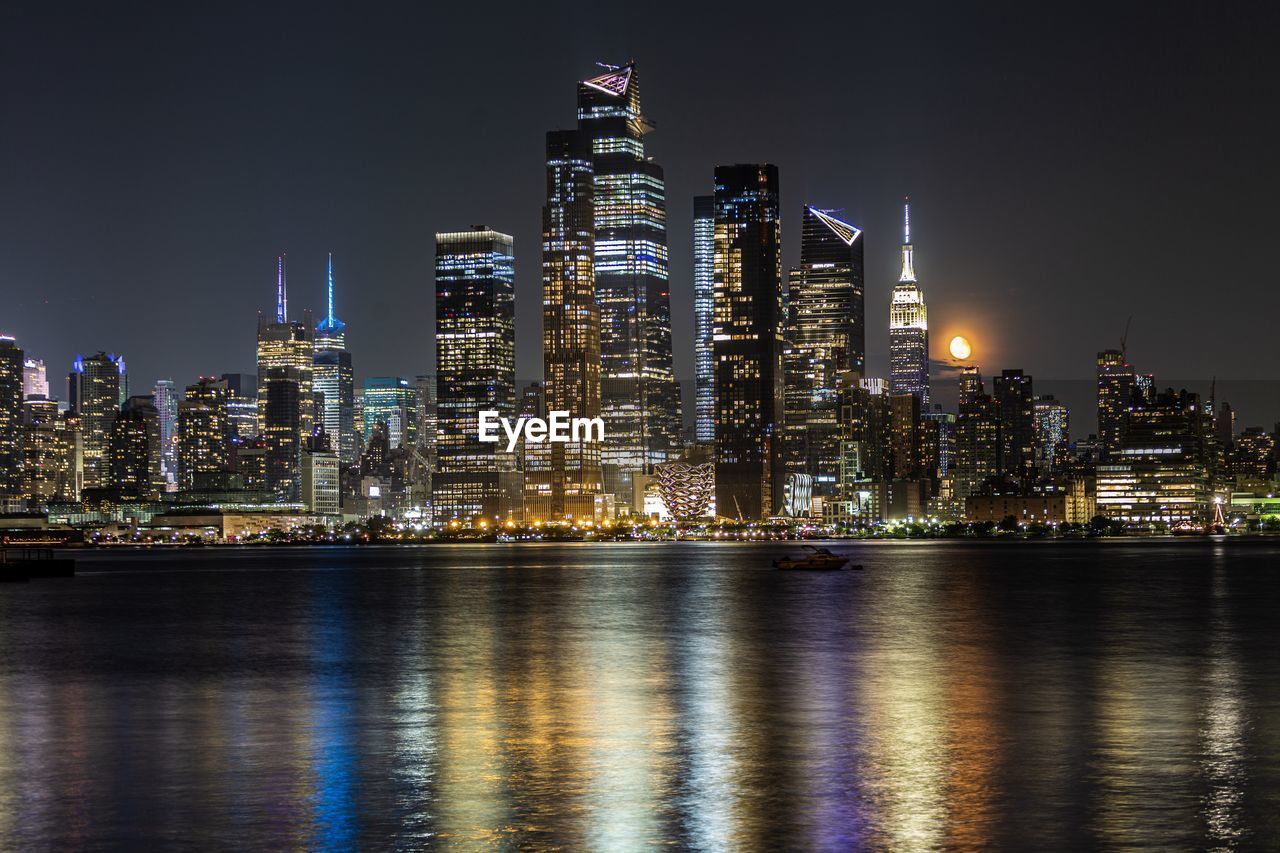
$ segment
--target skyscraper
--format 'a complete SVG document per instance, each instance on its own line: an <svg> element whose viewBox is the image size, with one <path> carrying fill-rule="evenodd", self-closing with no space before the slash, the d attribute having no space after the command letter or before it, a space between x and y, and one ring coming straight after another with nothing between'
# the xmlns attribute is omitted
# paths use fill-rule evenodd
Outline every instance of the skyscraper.
<svg viewBox="0 0 1280 853"><path fill-rule="evenodd" d="M546 410L567 412L576 417L596 418L601 414L600 308L596 300L594 265L594 194L591 137L583 131L554 131L547 134L547 191L542 233L544 388ZM599 518L603 485L600 443L577 442L532 444L526 447L525 503L530 519Z"/></svg>
<svg viewBox="0 0 1280 853"><path fill-rule="evenodd" d="M622 471L621 492L629 492L630 472L646 471L679 453L680 399L673 375L664 180L662 168L645 155L644 135L655 127L642 115L635 63L619 66L606 66L607 72L578 84L578 128L589 137L592 154L594 197L594 266L596 301L600 308L601 410L609 439L602 451L603 462Z"/></svg>
<svg viewBox="0 0 1280 853"><path fill-rule="evenodd" d="M479 411L491 410L510 418L515 404L514 329L514 258L512 237L479 225L468 231L437 233L435 266L438 448L437 472L433 479L433 507L436 521L483 520L489 523L502 520L513 508L506 501L504 473L511 466L498 444L479 441Z"/></svg>
<svg viewBox="0 0 1280 853"><path fill-rule="evenodd" d="M159 418L161 441L161 466L166 485L166 490L170 490L177 485L178 469L177 442L178 438L177 423L179 402L175 384L172 379L161 379L156 382L153 391L154 404Z"/></svg>
<svg viewBox="0 0 1280 853"><path fill-rule="evenodd" d="M310 312L304 311L302 321L290 321L288 315L285 255L277 258L277 305L273 323L259 313L257 375L258 431L265 436L269 424L274 432L268 439L268 484L282 499L296 501L299 487L302 443L314 432L316 407L313 386L315 342ZM285 440L280 431L288 423L298 434L291 440ZM292 400L298 411L289 413L278 410L285 399ZM269 377L276 383L275 398L268 399L267 388ZM287 473L278 469L286 461L294 467ZM287 382L296 384L296 392L286 389ZM278 407L269 414L270 407Z"/></svg>
<svg viewBox="0 0 1280 853"><path fill-rule="evenodd" d="M1069 446L1069 413L1066 405L1055 399L1053 395L1042 395L1036 397L1034 401L1035 464L1040 478L1049 479L1058 473L1066 463Z"/></svg>
<svg viewBox="0 0 1280 853"><path fill-rule="evenodd" d="M777 444L783 422L782 309L778 168L770 164L742 164L715 168L714 340L716 403L716 504L719 515L752 520L771 515L780 503L783 478Z"/></svg>
<svg viewBox="0 0 1280 853"><path fill-rule="evenodd" d="M784 450L788 473L806 473L814 477L814 496L824 498L835 496L839 478L839 376L853 370L860 378L865 368L865 335L862 231L825 211L806 204L802 216L801 266L791 271L787 304L788 316L785 358L786 372Z"/></svg>
<svg viewBox="0 0 1280 853"><path fill-rule="evenodd" d="M22 495L23 479L23 460L21 438L21 426L23 411L24 369L24 354L12 337L0 336L0 511L8 504L15 504Z"/></svg>
<svg viewBox="0 0 1280 853"><path fill-rule="evenodd" d="M1098 436L1104 455L1118 452L1125 436L1130 411L1137 393L1137 376L1121 350L1109 350L1100 351L1097 356L1097 402Z"/></svg>
<svg viewBox="0 0 1280 853"><path fill-rule="evenodd" d="M715 439L715 367L713 334L714 312L715 196L698 196L694 198L693 270L695 323L695 406L696 414L695 437L699 444L712 445Z"/></svg>
<svg viewBox="0 0 1280 853"><path fill-rule="evenodd" d="M44 507L52 500L76 501L80 494L80 480L82 476L79 432L75 425L75 418L59 412L57 402L32 398L24 403L22 450L23 454L23 484L22 493L30 508Z"/></svg>
<svg viewBox="0 0 1280 853"><path fill-rule="evenodd" d="M120 500L157 500L164 486L161 464L161 446L159 416L151 395L130 396L114 417L109 440L109 479L107 485Z"/></svg>
<svg viewBox="0 0 1280 853"><path fill-rule="evenodd" d="M81 420L84 488L106 488L110 480L109 446L112 427L127 392L127 372L123 357L101 352L88 358L78 355L68 378L71 411Z"/></svg>
<svg viewBox="0 0 1280 853"><path fill-rule="evenodd" d="M386 424L389 446L393 449L405 445L416 446L418 406L416 387L406 377L372 377L365 380L363 388L363 441L367 442L376 423Z"/></svg>
<svg viewBox="0 0 1280 853"><path fill-rule="evenodd" d="M23 364L23 399L49 399L49 388L45 363L40 359L26 358Z"/></svg>
<svg viewBox="0 0 1280 853"><path fill-rule="evenodd" d="M1019 370L1005 370L993 380L995 402L1000 424L1000 475L1024 483L1033 480L1036 472L1035 461L1035 409L1032 377Z"/></svg>
<svg viewBox="0 0 1280 853"><path fill-rule="evenodd" d="M259 375L259 410L263 418L263 425L259 434L265 444L265 486L278 502L299 502L301 494L301 465L302 431L300 424L303 407L301 396L301 371L296 367L277 366L265 368Z"/></svg>
<svg viewBox="0 0 1280 853"><path fill-rule="evenodd" d="M984 393L983 381L978 366L973 365L962 368L960 380L959 411L956 422L956 468L954 479L956 497L960 499L979 494L987 480L999 475L1000 451L1000 422L996 404L990 396Z"/></svg>
<svg viewBox="0 0 1280 853"><path fill-rule="evenodd" d="M186 387L185 398L179 406L178 421L178 470L180 488L186 490L218 487L212 476L231 470L232 464L230 438L232 433L227 411L228 389L226 380L201 377L198 383Z"/></svg>
<svg viewBox="0 0 1280 853"><path fill-rule="evenodd" d="M357 434L354 418L354 377L351 354L346 348L345 325L334 313L334 283L332 253L328 259L327 314L315 329L315 353L313 363L313 389L323 395L323 410L321 417L324 432L329 435L333 449L337 452L342 465L349 466L358 463L361 442Z"/></svg>
<svg viewBox="0 0 1280 853"><path fill-rule="evenodd" d="M929 402L929 359L927 309L922 291L918 285L914 269L908 204L904 204L904 241L902 247L902 266L899 282L893 289L890 311L890 383L893 393L914 393L926 407Z"/></svg>

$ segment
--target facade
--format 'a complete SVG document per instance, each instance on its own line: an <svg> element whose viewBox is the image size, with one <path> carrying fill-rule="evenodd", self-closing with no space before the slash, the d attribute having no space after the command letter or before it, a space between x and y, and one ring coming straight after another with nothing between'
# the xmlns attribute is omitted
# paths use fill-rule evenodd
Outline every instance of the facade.
<svg viewBox="0 0 1280 853"><path fill-rule="evenodd" d="M792 270L788 289L784 446L787 475L803 473L812 477L814 496L825 499L834 497L839 485L839 377L849 371L860 377L865 369L865 335L862 231L825 211L806 205L803 211L800 267Z"/></svg>
<svg viewBox="0 0 1280 853"><path fill-rule="evenodd" d="M21 436L24 392L24 354L12 337L0 336L0 510L7 504L16 505L22 496L23 484L23 460Z"/></svg>
<svg viewBox="0 0 1280 853"><path fill-rule="evenodd" d="M70 409L79 421L81 430L85 488L104 488L109 485L110 477L109 446L112 427L127 392L127 372L123 357L101 352L91 357L76 356L69 378Z"/></svg>
<svg viewBox="0 0 1280 853"><path fill-rule="evenodd" d="M694 356L695 360L695 408L696 412L695 439L701 445L713 445L715 438L715 368L713 335L714 307L715 196L698 196L694 198L693 268L695 326Z"/></svg>
<svg viewBox="0 0 1280 853"><path fill-rule="evenodd" d="M414 446L417 441L418 417L418 403L415 385L404 377L372 377L365 380L363 387L362 427L363 440L367 442L372 433L374 425L381 423L386 424L389 443L392 449L403 446Z"/></svg>
<svg viewBox="0 0 1280 853"><path fill-rule="evenodd" d="M908 203L904 207L904 242L902 246L902 265L899 282L893 289L890 310L890 385L893 393L911 393L916 395L926 407L929 403L929 349L927 307L914 270Z"/></svg>
<svg viewBox="0 0 1280 853"><path fill-rule="evenodd" d="M82 476L79 433L74 418L60 413L57 402L33 398L24 403L22 431L23 477L22 495L33 507L43 507L52 501L74 502L79 499Z"/></svg>
<svg viewBox="0 0 1280 853"><path fill-rule="evenodd" d="M295 503L300 501L302 432L300 426L302 409L301 391L303 387L302 372L298 367L267 367L259 377L259 411L263 419L259 436L263 441L264 484L267 490L277 501Z"/></svg>
<svg viewBox="0 0 1280 853"><path fill-rule="evenodd" d="M514 244L511 236L478 226L469 231L436 233L437 468L432 485L434 518L438 522L500 522L514 510L508 491L511 478L503 473L514 473L512 460L504 457L498 444L478 441L479 411L488 409L510 418L515 406L514 329Z"/></svg>
<svg viewBox="0 0 1280 853"><path fill-rule="evenodd" d="M1137 376L1121 350L1105 350L1097 354L1097 387L1098 437L1104 455L1118 452L1124 439L1128 418L1137 390Z"/></svg>
<svg viewBox="0 0 1280 853"><path fill-rule="evenodd" d="M217 476L231 470L230 446L231 430L227 409L228 391L226 381L202 377L198 382L186 388L185 397L178 407L178 480L180 489L185 491L213 488Z"/></svg>
<svg viewBox="0 0 1280 853"><path fill-rule="evenodd" d="M629 491L629 474L649 471L679 453L680 399L673 373L664 179L662 168L645 154L644 136L655 127L641 113L638 78L633 62L578 83L578 129L589 138L592 153L595 293L600 312L601 412L609 439L602 449L602 463L618 467L623 491Z"/></svg>
<svg viewBox="0 0 1280 853"><path fill-rule="evenodd" d="M1210 520L1215 487L1211 475L1212 451L1216 444L1213 439L1211 418L1198 395L1187 391L1175 392L1171 389L1158 395L1154 402L1130 411L1122 444L1097 466L1097 511L1110 518L1132 523L1203 524Z"/></svg>
<svg viewBox="0 0 1280 853"><path fill-rule="evenodd" d="M337 452L331 450L329 442L312 439L302 453L301 500L307 512L329 519L341 514L340 495L340 460Z"/></svg>
<svg viewBox="0 0 1280 853"><path fill-rule="evenodd" d="M310 312L304 311L302 321L290 321L288 317L285 260L282 254L278 259L277 304L274 321L269 321L263 315L259 315L258 332L257 426L259 433L265 429L267 417L266 387L268 374L274 369L281 368L293 371L293 380L298 383L297 405L296 422L298 431L297 446L313 434L315 423L315 400L313 394L313 371L315 344ZM291 478L296 482L298 473L295 469Z"/></svg>
<svg viewBox="0 0 1280 853"><path fill-rule="evenodd" d="M726 517L753 520L772 515L781 504L783 477L779 444L783 422L781 239L778 171L772 164L741 164L715 168L714 341L716 402L715 469L717 512Z"/></svg>
<svg viewBox="0 0 1280 853"><path fill-rule="evenodd" d="M50 399L50 394L46 367L43 360L28 358L23 361L23 399Z"/></svg>
<svg viewBox="0 0 1280 853"><path fill-rule="evenodd" d="M1028 483L1034 480L1036 472L1035 447L1035 401L1032 377L1019 370L1006 370L993 379L994 398L1000 423L1000 474L1021 483Z"/></svg>
<svg viewBox="0 0 1280 853"><path fill-rule="evenodd" d="M162 379L157 381L153 389L153 398L159 417L161 436L161 464L167 490L173 490L176 486L178 475L178 435L177 426L179 401L175 383L170 379Z"/></svg>
<svg viewBox="0 0 1280 853"><path fill-rule="evenodd" d="M231 373L223 373L220 378L227 386L227 408L231 434L237 441L246 442L257 436L257 377L251 374Z"/></svg>
<svg viewBox="0 0 1280 853"><path fill-rule="evenodd" d="M1069 413L1067 407L1051 395L1041 395L1034 398L1034 464L1040 479L1049 479L1066 468L1069 454Z"/></svg>
<svg viewBox="0 0 1280 853"><path fill-rule="evenodd" d="M319 415L320 424L328 435L344 467L358 463L361 443L356 431L354 416L354 375L351 355L346 347L345 324L336 317L334 310L334 283L332 253L328 258L327 314L316 327L315 333L313 367L313 390L322 395L323 407Z"/></svg>
<svg viewBox="0 0 1280 853"><path fill-rule="evenodd" d="M685 522L709 516L713 512L714 484L714 465L710 463L692 463L680 461L662 465L657 470L658 490L666 510L676 521Z"/></svg>
<svg viewBox="0 0 1280 853"><path fill-rule="evenodd" d="M965 500L965 521L977 523L986 522L999 523L1012 516L1020 524L1060 525L1075 518L1068 510L1069 495L1062 493L1043 493L1024 495L970 495Z"/></svg>
<svg viewBox="0 0 1280 853"><path fill-rule="evenodd" d="M129 397L114 419L109 441L109 479L105 487L111 489L117 499L127 501L155 501L165 486L161 464L160 420L151 395Z"/></svg>
<svg viewBox="0 0 1280 853"><path fill-rule="evenodd" d="M594 267L594 239L595 229L592 137L583 131L552 131L546 139L547 174L542 236L544 384L541 390L543 411L565 411L576 417L601 417L601 328ZM604 506L601 443L589 441L527 445L524 496L526 517L538 520L569 518L600 519ZM634 436L622 436L620 440L634 449Z"/></svg>
<svg viewBox="0 0 1280 853"><path fill-rule="evenodd" d="M961 500L981 492L987 481L999 475L1000 453L1001 447L999 414L994 400L986 394L979 368L975 365L963 367L960 380L959 409L956 421L956 462L953 488L956 499Z"/></svg>

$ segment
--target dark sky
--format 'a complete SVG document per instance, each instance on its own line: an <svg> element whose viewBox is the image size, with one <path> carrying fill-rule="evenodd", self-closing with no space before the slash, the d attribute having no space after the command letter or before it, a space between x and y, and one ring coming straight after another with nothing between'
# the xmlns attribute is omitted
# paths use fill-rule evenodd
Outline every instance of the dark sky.
<svg viewBox="0 0 1280 853"><path fill-rule="evenodd" d="M137 391L163 374L185 384L198 374L254 370L255 312L273 307L275 254L289 251L291 309L322 306L325 252L335 253L339 316L347 322L358 376L429 372L433 359L433 232L485 223L516 236L519 376L537 376L539 361L539 229L544 131L573 124L575 81L593 73L594 61L637 59L645 110L659 125L647 144L667 174L677 371L691 376L690 197L709 190L714 164L768 160L780 166L788 265L796 261L801 203L843 208L867 239L868 362L873 375L887 370L887 296L897 276L901 195L912 194L917 270L929 301L936 359L957 330L971 335L984 372L1020 366L1042 379L1087 379L1097 350L1117 344L1130 314L1129 351L1136 365L1161 377L1271 379L1275 374L1275 322L1280 303L1275 264L1280 138L1277 14L1262 4L1146 3L1092 9L1078 4L857 4L425 3L371 10L374 4L71 6L19 2L0 11L0 328L47 362L58 389L74 352L111 349L126 354Z"/></svg>

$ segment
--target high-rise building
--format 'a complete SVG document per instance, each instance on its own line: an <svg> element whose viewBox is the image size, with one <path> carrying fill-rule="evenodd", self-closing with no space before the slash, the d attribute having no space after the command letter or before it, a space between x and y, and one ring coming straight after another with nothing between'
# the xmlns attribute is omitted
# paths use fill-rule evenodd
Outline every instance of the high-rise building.
<svg viewBox="0 0 1280 853"><path fill-rule="evenodd" d="M1005 370L993 380L995 404L1000 423L1000 474L1023 484L1035 478L1035 409L1032 377L1019 370Z"/></svg>
<svg viewBox="0 0 1280 853"><path fill-rule="evenodd" d="M277 500L291 503L300 501L302 432L300 425L302 411L301 390L303 386L300 369L296 367L277 366L265 368L259 376L259 411L263 418L263 425L258 436L263 439L265 451L265 487Z"/></svg>
<svg viewBox="0 0 1280 853"><path fill-rule="evenodd" d="M716 511L723 516L753 520L769 516L781 505L783 476L779 443L783 421L781 242L778 171L772 164L743 164L715 168L714 340L716 403Z"/></svg>
<svg viewBox="0 0 1280 853"><path fill-rule="evenodd" d="M159 418L161 438L161 466L167 492L176 488L178 475L178 431L177 426L179 401L175 383L170 379L159 379L153 389L153 399Z"/></svg>
<svg viewBox="0 0 1280 853"><path fill-rule="evenodd" d="M418 413L417 448L422 457L423 462L431 471L435 471L436 459L437 433L438 425L436 379L435 375L417 375L415 379L416 395L418 403Z"/></svg>
<svg viewBox="0 0 1280 853"><path fill-rule="evenodd" d="M839 376L852 370L860 379L865 368L863 245L861 230L835 217L832 212L805 205L802 216L801 264L791 272L787 303L785 410L784 450L787 473L805 473L813 477L813 494L822 499L834 496L839 481Z"/></svg>
<svg viewBox="0 0 1280 853"><path fill-rule="evenodd" d="M49 399L50 395L46 367L43 360L26 358L23 364L23 399Z"/></svg>
<svg viewBox="0 0 1280 853"><path fill-rule="evenodd" d="M695 327L695 439L699 444L712 445L715 439L715 363L713 334L714 316L715 196L696 196L694 202L693 264Z"/></svg>
<svg viewBox="0 0 1280 853"><path fill-rule="evenodd" d="M354 416L354 375L351 355L346 347L345 324L336 317L334 310L334 283L332 253L328 259L327 313L315 330L315 353L313 363L313 388L323 396L323 409L320 419L324 432L330 436L332 446L337 453L343 466L355 465L359 458L361 439L357 434Z"/></svg>
<svg viewBox="0 0 1280 853"><path fill-rule="evenodd" d="M960 500L979 494L989 480L999 475L1000 453L1000 420L995 401L986 393L978 366L972 365L962 368L960 380L959 411L956 422L956 462L954 478L954 496Z"/></svg>
<svg viewBox="0 0 1280 853"><path fill-rule="evenodd" d="M542 237L544 385L542 391L546 411L564 411L575 417L595 418L601 415L600 307L597 303L593 260L595 228L592 137L580 130L549 132L546 139L547 174ZM567 443L528 444L526 451L525 509L529 519L598 518L602 507L603 475L601 465L601 444L592 440Z"/></svg>
<svg viewBox="0 0 1280 853"><path fill-rule="evenodd" d="M1034 400L1034 459L1037 472L1042 479L1049 479L1055 476L1066 467L1069 451L1069 412L1067 406L1052 395L1039 395Z"/></svg>
<svg viewBox="0 0 1280 853"><path fill-rule="evenodd" d="M479 411L497 411L500 417L511 417L515 404L514 327L514 258L512 237L479 225L468 231L437 233L435 270L437 382L437 471L433 479L433 508L436 521L500 521L514 511L507 489L514 466L499 444L479 441Z"/></svg>
<svg viewBox="0 0 1280 853"><path fill-rule="evenodd" d="M267 375L273 368L283 368L295 371L293 378L298 384L298 410L296 418L298 433L297 447L313 433L315 425L315 400L313 392L313 372L315 345L312 320L310 311L304 311L302 321L290 321L288 313L285 255L278 256L277 303L274 322L259 313L257 366L258 431L265 429L267 400L265 392ZM295 470L290 479L296 484L299 472Z"/></svg>
<svg viewBox="0 0 1280 853"><path fill-rule="evenodd" d="M921 421L920 398L912 393L893 393L889 396L890 412L890 444L893 478L899 480L918 480L924 477L921 461Z"/></svg>
<svg viewBox="0 0 1280 853"><path fill-rule="evenodd" d="M224 373L220 377L227 387L227 415L231 437L240 443L246 443L257 435L257 379L256 375L237 373Z"/></svg>
<svg viewBox="0 0 1280 853"><path fill-rule="evenodd" d="M302 452L301 486L301 500L306 510L311 513L327 517L335 517L341 513L340 464L338 454L332 448L331 437L327 434L309 439Z"/></svg>
<svg viewBox="0 0 1280 853"><path fill-rule="evenodd" d="M1123 442L1130 412L1137 393L1137 377L1132 366L1128 363L1125 354L1119 350L1105 350L1097 354L1097 387L1098 437L1104 454L1117 452Z"/></svg>
<svg viewBox="0 0 1280 853"><path fill-rule="evenodd" d="M606 72L578 84L578 129L588 136L592 153L594 196L594 266L596 301L600 309L601 409L609 439L602 449L602 463L619 466L626 490L630 472L652 472L653 466L678 456L681 425L679 390L673 375L664 178L662 168L645 154L644 135L655 127L641 113L638 79L634 62L619 67L607 66Z"/></svg>
<svg viewBox="0 0 1280 853"><path fill-rule="evenodd" d="M76 501L80 493L81 466L79 434L73 418L59 412L57 402L34 398L24 403L22 443L23 461L23 495L31 508L40 508L52 501Z"/></svg>
<svg viewBox="0 0 1280 853"><path fill-rule="evenodd" d="M165 485L161 467L161 445L159 415L150 394L129 397L114 418L109 441L109 479L106 485L121 500L156 501Z"/></svg>
<svg viewBox="0 0 1280 853"><path fill-rule="evenodd" d="M24 391L24 354L12 337L0 336L0 511L7 505L16 505L22 496L23 482L23 459L21 437Z"/></svg>
<svg viewBox="0 0 1280 853"><path fill-rule="evenodd" d="M79 419L81 431L85 488L104 488L110 486L110 463L108 454L112 427L127 393L127 371L123 357L101 352L88 358L78 355L69 376L69 394L71 411Z"/></svg>
<svg viewBox="0 0 1280 853"><path fill-rule="evenodd" d="M363 437L366 443L376 423L386 424L388 438L391 448L416 445L418 422L418 404L416 386L405 377L372 377L365 380L363 388Z"/></svg>
<svg viewBox="0 0 1280 853"><path fill-rule="evenodd" d="M899 282L893 289L890 310L890 384L894 393L914 393L926 407L929 402L929 351L927 309L922 291L918 284L914 268L908 203L904 205L904 241L902 247L902 265Z"/></svg>
<svg viewBox="0 0 1280 853"><path fill-rule="evenodd" d="M216 476L230 471L233 467L231 439L232 432L227 410L228 390L226 380L201 377L197 383L187 387L184 400L179 404L178 419L178 470L180 487L184 490L216 488Z"/></svg>

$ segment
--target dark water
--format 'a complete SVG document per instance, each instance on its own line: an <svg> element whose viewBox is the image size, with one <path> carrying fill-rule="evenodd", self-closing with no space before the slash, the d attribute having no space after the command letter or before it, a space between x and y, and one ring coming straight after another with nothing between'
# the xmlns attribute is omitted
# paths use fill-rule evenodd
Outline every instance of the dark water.
<svg viewBox="0 0 1280 853"><path fill-rule="evenodd" d="M167 552L86 554L78 579L0 587L0 848L185 847L411 848L477 845L621 849L663 844L709 849L1158 848L1280 848L1280 542L848 544L867 571L792 575L767 568L784 547L701 543Z"/></svg>

